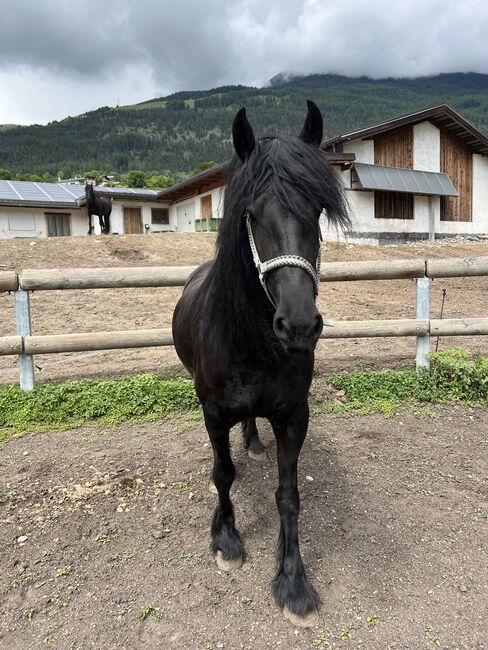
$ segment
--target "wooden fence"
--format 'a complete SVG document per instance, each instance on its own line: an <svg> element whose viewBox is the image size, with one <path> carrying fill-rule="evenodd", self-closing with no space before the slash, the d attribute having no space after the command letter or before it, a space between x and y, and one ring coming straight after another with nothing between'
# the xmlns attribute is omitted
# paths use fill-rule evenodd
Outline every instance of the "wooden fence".
<svg viewBox="0 0 488 650"><path fill-rule="evenodd" d="M31 326L29 292L34 291L142 287L166 287L183 286L194 267L141 267L137 268L24 270L19 273L12 271L0 272L0 292L13 292L15 301L17 334L0 338L0 355L19 355L20 386L26 391L34 387L34 354L44 354L173 345L171 329L155 329L55 335L33 335ZM321 282L374 280L415 279L417 284L417 319L407 319L354 321L331 321L331 326L324 327L321 338L350 338L416 336L417 340L417 368L429 366L430 336L488 335L488 317L442 320L430 319L430 279L435 278L476 276L488 276L488 257L427 260L421 259L407 260L323 263L321 271Z"/></svg>

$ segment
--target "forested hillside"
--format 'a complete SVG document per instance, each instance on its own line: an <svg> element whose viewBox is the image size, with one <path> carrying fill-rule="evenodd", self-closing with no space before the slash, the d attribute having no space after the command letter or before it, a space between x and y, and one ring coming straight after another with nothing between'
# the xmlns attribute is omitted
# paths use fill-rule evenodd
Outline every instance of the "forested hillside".
<svg viewBox="0 0 488 650"><path fill-rule="evenodd" d="M244 104L257 133L297 133L305 115L305 99L312 98L320 105L325 117L327 137L436 104L447 103L482 130L488 133L488 75L473 74L450 74L414 79L388 79L350 78L334 75L314 75L290 78L279 74L264 88L229 86L199 92L182 92L134 105L111 108L107 107L45 125L0 128L0 168L7 168L12 174L25 173L67 177L92 169L119 174L135 169L161 174L167 171L187 171L208 160L222 162L231 154L230 128L234 113Z"/></svg>

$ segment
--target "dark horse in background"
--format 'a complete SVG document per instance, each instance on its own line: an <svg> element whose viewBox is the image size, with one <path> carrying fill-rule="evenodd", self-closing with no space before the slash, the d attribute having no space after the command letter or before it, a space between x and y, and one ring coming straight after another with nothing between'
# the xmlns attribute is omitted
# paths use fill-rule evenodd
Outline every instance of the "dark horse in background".
<svg viewBox="0 0 488 650"><path fill-rule="evenodd" d="M219 233L215 260L206 262L193 272L175 309L173 320L174 341L179 358L193 376L214 454L213 480L219 496L211 527L212 549L220 569L230 570L241 566L244 556L243 544L235 526L233 508L229 494L235 475L229 447L229 430L238 422L242 423L245 447L255 456L266 455L256 427L255 417L268 418L276 437L279 478L276 501L281 521L276 575L273 581L273 593L285 616L296 624L311 625L317 621L318 594L307 579L299 549L298 529L299 497L297 485L297 462L307 431L309 418L308 395L314 363L314 350L323 327L323 321L314 303L318 289L320 243L319 217L324 209L329 221L341 227L348 226L347 209L340 181L319 150L323 129L322 116L316 105L309 101L305 124L299 137L265 137L256 141L244 108L238 112L233 123L233 140L236 153L225 195L224 214Z"/></svg>
<svg viewBox="0 0 488 650"><path fill-rule="evenodd" d="M102 234L108 234L110 231L110 216L112 209L112 204L110 199L104 197L100 197L95 191L92 183L86 181L85 190L89 223L89 228L88 235L93 234L93 227L92 216L95 215L99 217L99 223Z"/></svg>

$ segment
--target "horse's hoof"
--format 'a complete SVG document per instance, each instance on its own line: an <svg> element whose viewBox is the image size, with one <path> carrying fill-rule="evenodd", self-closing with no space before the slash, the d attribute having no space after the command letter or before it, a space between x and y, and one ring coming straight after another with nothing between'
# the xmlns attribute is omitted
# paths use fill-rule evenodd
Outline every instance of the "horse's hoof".
<svg viewBox="0 0 488 650"><path fill-rule="evenodd" d="M257 452L253 451L252 449L248 449L248 456L252 459L259 462L264 462L267 460L267 456L265 451Z"/></svg>
<svg viewBox="0 0 488 650"><path fill-rule="evenodd" d="M318 612L315 608L303 616L300 616L290 611L286 605L283 610L283 614L285 618L289 621L295 626L304 627L306 628L313 627L318 624L319 620Z"/></svg>
<svg viewBox="0 0 488 650"><path fill-rule="evenodd" d="M218 567L222 570L228 572L237 569L241 568L243 564L243 560L242 556L237 558L228 560L224 559L220 550L218 550L215 556Z"/></svg>
<svg viewBox="0 0 488 650"><path fill-rule="evenodd" d="M214 494L218 494L218 491L213 481L210 481L209 484L208 488L210 492Z"/></svg>

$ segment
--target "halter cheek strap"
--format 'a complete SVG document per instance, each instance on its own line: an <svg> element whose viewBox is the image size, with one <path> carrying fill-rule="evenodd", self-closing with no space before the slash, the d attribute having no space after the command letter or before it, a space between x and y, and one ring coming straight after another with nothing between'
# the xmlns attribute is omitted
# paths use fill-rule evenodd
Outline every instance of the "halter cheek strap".
<svg viewBox="0 0 488 650"><path fill-rule="evenodd" d="M253 235L251 224L251 216L250 212L245 212L246 221L246 225L249 241L254 263L257 268L260 282L269 300L275 308L277 307L266 285L266 274L270 271L281 267L288 266L296 267L305 270L312 280L314 289L314 297L318 296L320 277L320 238L319 241L319 251L316 263L316 268L314 269L310 262L301 256L293 255L282 255L263 262L260 260Z"/></svg>

